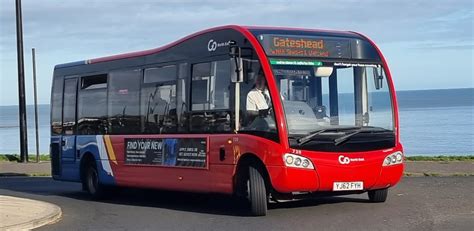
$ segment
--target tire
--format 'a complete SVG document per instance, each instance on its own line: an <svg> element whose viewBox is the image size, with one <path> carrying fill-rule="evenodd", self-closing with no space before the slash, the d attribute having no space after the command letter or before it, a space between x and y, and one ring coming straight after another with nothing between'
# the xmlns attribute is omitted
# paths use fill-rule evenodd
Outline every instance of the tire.
<svg viewBox="0 0 474 231"><path fill-rule="evenodd" d="M86 167L85 178L84 176L83 183L83 187L94 200L104 199L105 195L105 186L101 185L99 181L99 176L95 162L91 161Z"/></svg>
<svg viewBox="0 0 474 231"><path fill-rule="evenodd" d="M388 194L388 188L383 189L375 190L368 191L368 195L370 202L378 203L385 202L387 198Z"/></svg>
<svg viewBox="0 0 474 231"><path fill-rule="evenodd" d="M265 216L267 212L267 203L268 199L266 187L264 178L258 169L250 165L249 169L248 190L250 205L251 215L256 216Z"/></svg>

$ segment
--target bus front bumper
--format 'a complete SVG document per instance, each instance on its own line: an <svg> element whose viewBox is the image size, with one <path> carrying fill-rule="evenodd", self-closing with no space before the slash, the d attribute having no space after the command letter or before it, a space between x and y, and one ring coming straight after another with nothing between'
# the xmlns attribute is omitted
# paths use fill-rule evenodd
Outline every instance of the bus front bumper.
<svg viewBox="0 0 474 231"><path fill-rule="evenodd" d="M317 171L313 170L305 169L292 168L284 166L268 166L267 169L268 170L273 188L278 192L282 193L301 192L308 192L317 191L319 188L319 177Z"/></svg>
<svg viewBox="0 0 474 231"><path fill-rule="evenodd" d="M366 191L391 187L397 184L403 175L404 167L404 163L388 166L382 166L382 161L378 160L368 161L363 164L343 165L319 161L316 159L311 158L314 164L315 169L309 169L295 168L284 166L268 166L267 168L272 185L274 190L281 193L308 192L330 192L334 191L334 182L363 182L363 189L358 191Z"/></svg>

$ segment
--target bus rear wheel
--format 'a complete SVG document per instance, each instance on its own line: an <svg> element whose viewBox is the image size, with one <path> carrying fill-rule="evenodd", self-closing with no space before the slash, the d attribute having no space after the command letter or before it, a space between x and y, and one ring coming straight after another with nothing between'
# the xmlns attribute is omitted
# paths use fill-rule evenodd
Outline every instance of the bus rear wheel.
<svg viewBox="0 0 474 231"><path fill-rule="evenodd" d="M370 201L376 203L385 202L387 198L388 194L388 188L383 189L373 190L368 191L368 196Z"/></svg>
<svg viewBox="0 0 474 231"><path fill-rule="evenodd" d="M90 162L87 166L85 171L85 176L82 183L83 183L83 187L89 194L93 199L102 199L105 195L105 186L101 185L99 181L99 176L96 165L94 162Z"/></svg>
<svg viewBox="0 0 474 231"><path fill-rule="evenodd" d="M267 192L264 178L260 171L256 168L252 166L249 166L249 174L247 183L248 191L248 195L250 203L251 214L254 216L265 216L267 212L267 208L268 196Z"/></svg>

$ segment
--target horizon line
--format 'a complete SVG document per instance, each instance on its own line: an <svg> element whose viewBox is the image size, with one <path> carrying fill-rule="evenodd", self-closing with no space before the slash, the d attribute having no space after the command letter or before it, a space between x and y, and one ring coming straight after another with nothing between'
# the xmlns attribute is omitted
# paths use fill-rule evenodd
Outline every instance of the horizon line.
<svg viewBox="0 0 474 231"><path fill-rule="evenodd" d="M407 91L424 91L441 90L453 90L470 89L474 89L474 87L464 87L460 88L444 88L426 89L411 89L405 90L407 89L401 90L396 90L396 92ZM18 104L10 104L6 105L0 105L1 107L6 106L18 106ZM37 105L50 105L50 103L40 103ZM34 106L34 104L26 104L26 106Z"/></svg>

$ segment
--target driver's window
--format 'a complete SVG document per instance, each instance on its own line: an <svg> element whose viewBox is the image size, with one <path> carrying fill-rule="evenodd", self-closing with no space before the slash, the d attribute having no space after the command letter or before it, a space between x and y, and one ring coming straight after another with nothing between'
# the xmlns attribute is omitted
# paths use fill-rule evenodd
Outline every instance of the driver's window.
<svg viewBox="0 0 474 231"><path fill-rule="evenodd" d="M269 138L276 138L276 128L273 110L273 103L268 88L265 76L258 60L244 59L244 82L240 84L241 92L240 103L241 101L241 115L240 130L244 132L251 132Z"/></svg>

